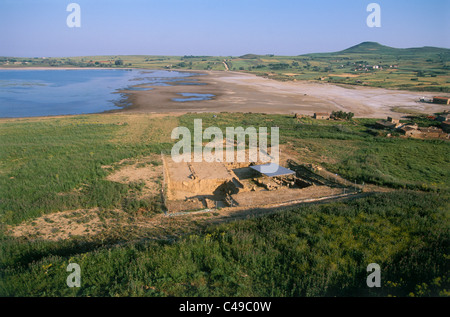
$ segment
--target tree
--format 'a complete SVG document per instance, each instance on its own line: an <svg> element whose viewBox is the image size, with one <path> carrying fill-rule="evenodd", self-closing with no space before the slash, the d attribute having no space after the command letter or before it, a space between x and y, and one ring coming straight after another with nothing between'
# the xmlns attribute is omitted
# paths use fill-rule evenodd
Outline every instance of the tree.
<svg viewBox="0 0 450 317"><path fill-rule="evenodd" d="M353 116L354 118L354 113L350 112L347 112L349 113L339 110L341 111L333 111L331 115L332 118L348 120L352 120Z"/></svg>
<svg viewBox="0 0 450 317"><path fill-rule="evenodd" d="M121 59L117 60L116 59L115 64L117 66L122 66L123 64L123 60L119 60Z"/></svg>

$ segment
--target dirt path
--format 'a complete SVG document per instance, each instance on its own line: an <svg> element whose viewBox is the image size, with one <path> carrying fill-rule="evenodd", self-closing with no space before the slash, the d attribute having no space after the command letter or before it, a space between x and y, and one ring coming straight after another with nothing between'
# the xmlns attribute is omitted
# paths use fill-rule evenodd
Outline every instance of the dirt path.
<svg viewBox="0 0 450 317"><path fill-rule="evenodd" d="M229 71L229 68L225 60L224 59L223 63L226 71Z"/></svg>

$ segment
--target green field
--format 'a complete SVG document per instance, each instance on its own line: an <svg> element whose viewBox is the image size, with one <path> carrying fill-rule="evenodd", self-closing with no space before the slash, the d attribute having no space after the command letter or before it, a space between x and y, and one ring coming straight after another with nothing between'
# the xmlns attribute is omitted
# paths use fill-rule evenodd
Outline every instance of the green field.
<svg viewBox="0 0 450 317"><path fill-rule="evenodd" d="M241 114L218 113L215 117L211 114L188 114L177 117L154 117L147 115L106 114L55 118L11 119L0 121L0 296L370 296L449 296L449 280L448 273L449 255L450 142L442 141L386 138L373 129L374 119L356 119L349 121L298 120L285 115ZM203 127L252 126L278 126L280 130L280 144L290 149L300 162L320 164L349 180L381 187L386 192L374 193L347 201L291 207L270 215L214 225L192 216L179 226L169 224L165 227L137 227L139 221L154 219L162 214L159 196L139 200L135 194L142 190L141 184L123 184L105 180L108 174L127 163L123 159L134 161L155 156L170 149L174 141L169 138L171 130L177 126L192 127L194 118L203 119ZM105 232L89 236L76 236L62 241L53 241L32 237L12 237L7 233L10 227L67 210L95 208L99 207L97 213L106 219L114 219L116 210L122 211L118 224L111 227L105 221ZM382 287L370 289L365 283L367 265L374 262L382 267ZM80 288L68 288L66 267L72 261L82 266L82 284Z"/></svg>
<svg viewBox="0 0 450 317"><path fill-rule="evenodd" d="M196 232L171 242L159 241L112 246L68 241L59 243L13 241L5 239L2 243L2 276L0 288L3 295L30 296L321 296L449 296L448 255L449 232L446 224L448 207L445 197L434 194L399 192L359 199L346 204L342 203L293 208L275 215L228 224ZM369 289L365 284L366 266L374 261L382 267L383 286L379 289ZM74 261L82 267L82 287L70 289L65 284L66 266Z"/></svg>
<svg viewBox="0 0 450 317"><path fill-rule="evenodd" d="M400 89L441 93L450 93L450 49L429 47L400 49L385 46L372 42L365 42L339 52L309 54L294 56L281 56L248 54L241 56L157 56L132 55L124 56L89 56L65 58L26 58L0 57L0 67L27 67L31 66L54 67L126 67L156 69L220 70L225 70L224 60L230 70L235 71L246 72L282 81L307 80L349 85L381 87L391 89Z"/></svg>

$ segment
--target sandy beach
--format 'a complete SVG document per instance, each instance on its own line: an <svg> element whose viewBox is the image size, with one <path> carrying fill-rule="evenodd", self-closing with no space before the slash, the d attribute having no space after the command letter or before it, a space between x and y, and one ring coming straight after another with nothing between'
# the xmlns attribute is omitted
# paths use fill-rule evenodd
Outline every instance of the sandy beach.
<svg viewBox="0 0 450 317"><path fill-rule="evenodd" d="M430 98L435 94L427 92L416 92L352 86L337 86L331 84L301 81L293 82L282 82L245 73L220 71L191 71L199 74L190 78L205 85L186 85L181 84L170 86L142 86L154 88L148 91L121 91L127 94L129 102L133 105L118 111L137 113L174 113L197 112L247 112L281 114L300 114L311 115L315 112L330 112L334 110L340 110L354 113L355 117L380 118L391 116L400 118L403 114L390 110L394 107L399 107L425 113L432 113L445 110L447 106L417 102L422 97ZM180 97L178 93L214 94L215 96L212 100L177 102L171 99Z"/></svg>

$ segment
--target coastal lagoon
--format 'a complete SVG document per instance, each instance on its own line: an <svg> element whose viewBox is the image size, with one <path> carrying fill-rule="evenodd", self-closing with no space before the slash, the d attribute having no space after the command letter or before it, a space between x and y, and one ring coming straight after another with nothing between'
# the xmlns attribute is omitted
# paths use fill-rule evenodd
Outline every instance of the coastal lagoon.
<svg viewBox="0 0 450 317"><path fill-rule="evenodd" d="M188 77L199 74L184 72L158 70L116 69L46 69L39 70L32 69L2 69L0 73L0 117L23 117L96 113L118 109L127 105L124 95L126 91L143 90L151 90L152 86L193 84Z"/></svg>

